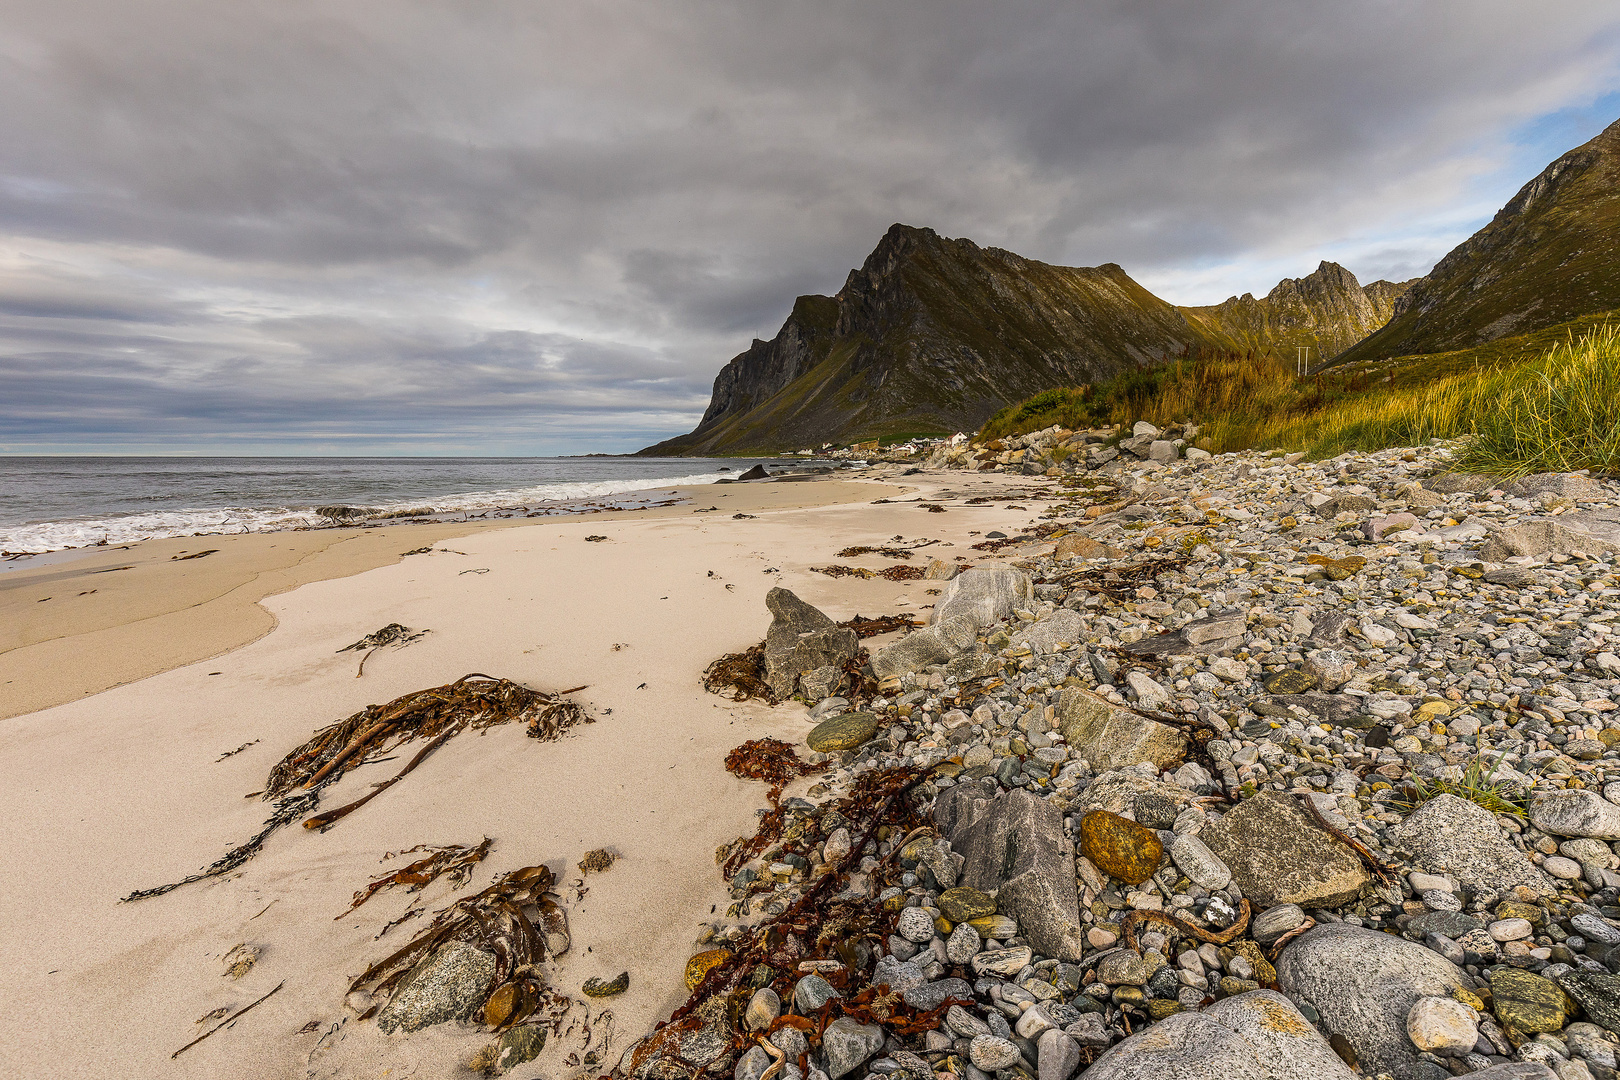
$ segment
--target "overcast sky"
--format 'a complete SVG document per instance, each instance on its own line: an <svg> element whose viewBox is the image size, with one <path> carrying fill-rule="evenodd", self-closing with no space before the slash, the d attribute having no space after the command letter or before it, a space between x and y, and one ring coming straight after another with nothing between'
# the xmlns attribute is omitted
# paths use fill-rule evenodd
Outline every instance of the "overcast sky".
<svg viewBox="0 0 1620 1080"><path fill-rule="evenodd" d="M754 337L773 337L797 293L834 292L895 220L1073 266L1113 262L1174 303L1211 303L1340 260L1363 280L1419 276L1549 161L1620 117L1620 7L1611 0L1134 0L1035 3L934 0L727 4L697 0L270 2L2 0L0 21L0 452L541 454L631 450L694 426L718 369Z"/></svg>

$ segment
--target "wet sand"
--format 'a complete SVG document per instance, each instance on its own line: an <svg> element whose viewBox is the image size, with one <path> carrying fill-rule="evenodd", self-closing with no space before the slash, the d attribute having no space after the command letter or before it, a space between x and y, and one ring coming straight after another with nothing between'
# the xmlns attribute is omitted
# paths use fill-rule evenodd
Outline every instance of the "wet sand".
<svg viewBox="0 0 1620 1080"><path fill-rule="evenodd" d="M231 651L273 630L276 619L260 602L308 583L347 576L399 561L405 552L465 535L536 524L535 520L519 518L163 539L72 553L65 560L0 571L0 719L37 711ZM682 499L680 505L540 519L609 522L637 519L690 516L695 508L719 505L724 513L813 506L867 497L868 487L838 477L806 482L730 484L668 489ZM185 558L212 549L213 555Z"/></svg>

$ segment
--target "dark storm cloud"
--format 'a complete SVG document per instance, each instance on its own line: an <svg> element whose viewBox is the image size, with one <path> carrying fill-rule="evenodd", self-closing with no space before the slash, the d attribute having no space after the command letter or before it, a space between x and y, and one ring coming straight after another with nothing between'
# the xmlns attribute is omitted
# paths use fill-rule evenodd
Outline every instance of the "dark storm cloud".
<svg viewBox="0 0 1620 1080"><path fill-rule="evenodd" d="M1518 0L1342 4L1271 0L1050 3L503 3L16 2L0 27L0 449L234 445L233 440L351 439L354 447L495 449L629 449L695 422L716 369L755 335L770 337L797 293L833 290L896 219L1062 263L1116 262L1172 299L1208 303L1311 270L1320 256L1344 260L1364 279L1420 273L1527 177L1506 170L1519 126L1615 88L1620 19L1607 0L1563 0L1530 13Z"/></svg>

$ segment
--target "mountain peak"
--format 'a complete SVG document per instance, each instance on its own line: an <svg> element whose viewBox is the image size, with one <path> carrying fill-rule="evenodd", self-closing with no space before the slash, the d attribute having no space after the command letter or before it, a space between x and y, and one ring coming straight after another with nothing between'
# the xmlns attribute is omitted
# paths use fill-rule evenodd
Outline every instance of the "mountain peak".
<svg viewBox="0 0 1620 1080"><path fill-rule="evenodd" d="M1404 294L1390 323L1338 359L1344 362L1369 362L1393 357L1456 350L1553 326L1587 314L1620 308L1620 262L1612 255L1620 246L1620 123L1619 119L1594 138L1557 158L1522 188L1487 225L1448 254Z"/></svg>
<svg viewBox="0 0 1620 1080"><path fill-rule="evenodd" d="M1276 350L1291 358L1297 345L1323 355L1366 333L1388 314L1389 300L1369 301L1346 269L1326 262L1306 278L1285 281L1263 301L1250 296L1208 309L1177 308L1148 292L1114 262L1091 268L1055 266L965 239L943 237L931 229L895 223L834 297L802 296L774 340L756 342L719 371L708 411L693 432L642 451L649 454L765 452L904 432L969 430L977 427L1000 407L1053 387L1092 383L1196 349L1223 351Z"/></svg>

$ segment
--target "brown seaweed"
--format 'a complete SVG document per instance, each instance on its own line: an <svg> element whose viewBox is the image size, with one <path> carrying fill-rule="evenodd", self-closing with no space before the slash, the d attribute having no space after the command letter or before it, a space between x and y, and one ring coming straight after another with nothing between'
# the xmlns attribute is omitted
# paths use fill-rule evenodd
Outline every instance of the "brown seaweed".
<svg viewBox="0 0 1620 1080"><path fill-rule="evenodd" d="M796 778L825 772L826 766L800 760L792 745L773 738L746 741L729 753L725 761L727 771L740 777L765 781L771 785L768 796L773 808L780 806L780 797L787 783Z"/></svg>
<svg viewBox="0 0 1620 1080"><path fill-rule="evenodd" d="M889 615L867 618L857 614L854 618L838 623L839 626L854 630L861 639L893 632L897 630L919 628L924 624L911 616L903 614Z"/></svg>
<svg viewBox="0 0 1620 1080"><path fill-rule="evenodd" d="M527 721L529 736L544 741L555 739L577 724L594 722L580 705L565 696L586 688L580 686L553 695L479 673L468 674L450 684L402 696L386 704L372 706L322 730L283 759L270 772L262 798L279 800L259 833L200 872L170 884L132 892L122 899L126 902L161 895L185 885L230 872L256 855L272 832L315 809L322 789L345 773L418 737L430 740L402 770L357 801L304 820L305 829L324 829L362 806L407 775L445 741L464 730L479 730L516 721Z"/></svg>
<svg viewBox="0 0 1620 1080"><path fill-rule="evenodd" d="M409 943L367 968L350 986L350 992L365 989L378 996L392 994L416 963L446 941L464 941L494 955L496 962L495 986L483 1003L482 1014L492 1029L505 1030L537 1011L555 1011L559 996L547 988L537 965L568 948L567 920L551 892L556 878L545 865L524 867L504 875L478 894L458 900L442 910ZM365 1015L370 1016L377 1010L375 1005Z"/></svg>
<svg viewBox="0 0 1620 1080"><path fill-rule="evenodd" d="M839 551L837 558L852 558L867 554L877 554L889 558L904 560L909 560L913 553L911 549L894 547L852 546Z"/></svg>
<svg viewBox="0 0 1620 1080"><path fill-rule="evenodd" d="M877 571L840 564L833 564L825 567L810 567L811 571L834 577L859 577L865 579L879 578L891 581L916 580L924 578L927 571L921 567L905 565L896 565Z"/></svg>
<svg viewBox="0 0 1620 1080"><path fill-rule="evenodd" d="M477 672L445 685L408 694L382 705L374 705L322 730L279 762L268 775L264 797L269 800L297 787L316 788L361 765L370 756L383 754L417 738L434 739L467 730L479 730L516 721L526 721L532 738L552 740L576 724L593 722L578 704L564 697L584 687L551 694Z"/></svg>
<svg viewBox="0 0 1620 1080"><path fill-rule="evenodd" d="M171 1054L171 1060L176 1059L187 1050L201 1042L260 1004L283 988L285 980L259 998L248 1005L232 1013L215 1026Z"/></svg>
<svg viewBox="0 0 1620 1080"><path fill-rule="evenodd" d="M279 828L296 820L315 807L319 799L319 791L310 791L292 795L278 802L259 833L243 844L233 849L202 871L176 882L152 888L134 891L122 898L122 903L163 895L181 886L225 874L245 863L256 855L270 835Z"/></svg>
<svg viewBox="0 0 1620 1080"><path fill-rule="evenodd" d="M1051 582L1103 595L1119 604L1135 598L1136 589L1153 581L1162 574L1180 571L1191 559L1190 553L1148 558L1132 563L1116 563L1088 567L1053 575Z"/></svg>
<svg viewBox="0 0 1620 1080"><path fill-rule="evenodd" d="M399 885L407 886L407 892L418 892L442 875L447 877L453 887L461 887L471 873L473 867L484 859L492 845L492 840L486 837L473 848L457 844L441 846L422 845L385 854L383 861L403 855L424 851L431 853L398 870L375 878L363 889L356 892L351 906L333 920L341 919L358 908L379 891Z"/></svg>
<svg viewBox="0 0 1620 1080"><path fill-rule="evenodd" d="M424 630L413 630L398 623L390 623L355 642L337 650L337 652L370 650L387 645L408 644L426 635L430 631Z"/></svg>
<svg viewBox="0 0 1620 1080"><path fill-rule="evenodd" d="M740 702L751 699L758 699L774 704L777 700L765 679L764 646L760 643L742 652L724 655L711 663L702 675L703 686L709 692L719 694L729 693L734 701Z"/></svg>
<svg viewBox="0 0 1620 1080"><path fill-rule="evenodd" d="M750 740L732 750L724 761L727 771L740 777L767 781L773 785L783 785L795 778L824 771L824 766L805 762L798 758L793 745L773 738Z"/></svg>
<svg viewBox="0 0 1620 1080"><path fill-rule="evenodd" d="M427 635L431 631L425 630L414 631L398 623L391 623L350 645L340 648L337 652L366 650L357 670L356 678L360 678L363 674L365 663L376 650L386 646L402 648Z"/></svg>
<svg viewBox="0 0 1620 1080"><path fill-rule="evenodd" d="M845 857L809 886L804 895L775 918L754 929L732 954L709 970L684 1003L655 1032L639 1043L619 1071L634 1075L649 1058L660 1057L680 1066L679 1047L683 1036L705 1024L699 1008L711 1000L741 999L740 990L760 971L785 1000L790 999L801 963L825 960L824 976L837 988L848 991L862 971L860 942L887 934L896 918L869 894L888 865L888 859L870 874L867 897L832 899L848 883L851 870L863 859L883 827L893 836L909 834L926 819L909 794L930 775L926 770L901 767L872 770L859 776L850 794L829 806L860 835ZM936 1025L937 1015L952 1004L972 1004L952 998L932 1014L924 1014L885 994L886 988L867 994L864 990L843 998L834 998L815 1017L783 1017L776 1023L806 1027L806 1034L817 1039L836 1013L875 1019L882 1010L886 1022L900 1029L920 1031ZM732 1022L733 1051L741 1051L747 1039ZM781 832L768 814L761 824L761 832ZM795 850L815 841L807 834L788 846Z"/></svg>

